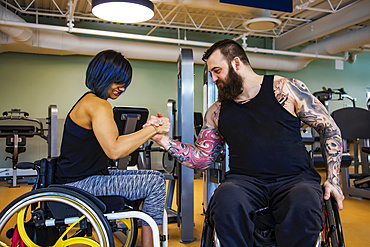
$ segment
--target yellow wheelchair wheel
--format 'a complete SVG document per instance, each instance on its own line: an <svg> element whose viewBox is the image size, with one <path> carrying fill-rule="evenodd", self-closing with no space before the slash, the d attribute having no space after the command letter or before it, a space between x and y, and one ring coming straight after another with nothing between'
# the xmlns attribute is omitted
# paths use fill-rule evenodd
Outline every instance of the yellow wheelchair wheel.
<svg viewBox="0 0 370 247"><path fill-rule="evenodd" d="M122 244L122 247L134 247L136 243L138 232L138 220L135 218L128 218L126 219L122 219L116 220L116 223L117 227L113 228L112 228L114 236L118 239L119 239Z"/></svg>
<svg viewBox="0 0 370 247"><path fill-rule="evenodd" d="M86 197L76 192L61 188L46 188L29 192L16 199L7 206L0 214L0 233L2 237L3 233L14 227L14 223L16 222L20 239L28 246L32 247L45 246L53 246L57 247L62 246L98 246L109 247L114 246L114 242L112 232L108 222L99 208L90 200ZM6 243L2 238L0 246L11 246L11 242ZM59 216L54 218L56 209ZM66 216L61 219L60 215Z"/></svg>

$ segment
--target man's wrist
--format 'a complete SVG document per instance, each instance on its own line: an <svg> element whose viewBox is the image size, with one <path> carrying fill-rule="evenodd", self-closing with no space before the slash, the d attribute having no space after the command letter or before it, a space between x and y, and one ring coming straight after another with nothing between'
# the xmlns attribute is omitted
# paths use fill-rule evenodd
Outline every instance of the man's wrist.
<svg viewBox="0 0 370 247"><path fill-rule="evenodd" d="M169 138L167 135L161 135L161 138L158 138L156 141L156 143L162 147L166 150L168 149L165 147L168 146L168 142ZM166 144L167 142L167 145Z"/></svg>

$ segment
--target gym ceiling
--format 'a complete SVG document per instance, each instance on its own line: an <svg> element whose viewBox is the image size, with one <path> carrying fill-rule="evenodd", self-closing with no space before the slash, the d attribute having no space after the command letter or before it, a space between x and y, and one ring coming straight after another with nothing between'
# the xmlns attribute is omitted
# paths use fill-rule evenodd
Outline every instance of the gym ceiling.
<svg viewBox="0 0 370 247"><path fill-rule="evenodd" d="M223 37L238 40L250 49L255 48L257 53L272 54L275 50L283 55L287 52L306 53L316 53L304 49L315 44L329 40L337 40L324 51L317 50L316 55L338 55L344 60L351 60L355 54L370 51L370 0L293 0L292 12L286 12L222 3L218 0L153 0L155 11L154 17L146 22L133 24L112 23L98 19L91 12L91 0L0 0L1 13L13 12L14 16L0 15L0 36L3 46L1 52L11 51L22 52L34 52L26 50L23 46L10 45L9 37L16 39L8 29L29 29L34 32L42 30L74 34L75 35L108 39L171 45L177 44L198 48L207 46ZM361 37L349 35L362 29ZM50 47L50 52L44 51L40 53L59 54ZM257 39L265 41L261 42L252 42ZM71 54L79 53L74 50ZM266 49L267 51L256 49Z"/></svg>

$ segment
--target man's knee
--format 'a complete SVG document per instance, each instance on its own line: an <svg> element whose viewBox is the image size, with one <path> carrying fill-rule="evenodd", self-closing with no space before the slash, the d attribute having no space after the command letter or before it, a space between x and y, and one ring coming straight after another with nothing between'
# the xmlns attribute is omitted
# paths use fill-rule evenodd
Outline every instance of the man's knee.
<svg viewBox="0 0 370 247"><path fill-rule="evenodd" d="M313 208L321 210L323 201L323 195L322 190L320 185L306 184L301 184L303 185L293 187L288 195L290 203L301 209L307 208L310 206Z"/></svg>
<svg viewBox="0 0 370 247"><path fill-rule="evenodd" d="M251 216L250 212L253 211L250 202L250 198L246 192L237 185L230 183L225 183L218 187L213 196L209 206L210 214L210 219L215 228L221 242L222 246L251 246L253 223L250 216Z"/></svg>
<svg viewBox="0 0 370 247"><path fill-rule="evenodd" d="M218 187L215 192L212 199L211 204L211 208L215 209L215 207L223 209L230 209L239 205L242 197L244 196L238 186L230 183L225 183Z"/></svg>

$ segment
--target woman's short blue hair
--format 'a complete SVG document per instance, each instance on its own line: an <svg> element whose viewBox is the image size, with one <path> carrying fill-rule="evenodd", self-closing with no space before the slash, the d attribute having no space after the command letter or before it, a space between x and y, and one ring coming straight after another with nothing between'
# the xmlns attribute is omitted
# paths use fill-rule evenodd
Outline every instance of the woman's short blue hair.
<svg viewBox="0 0 370 247"><path fill-rule="evenodd" d="M132 68L130 64L126 58L120 53L116 51L112 50L106 50L97 54L90 62L87 69L86 74L86 78L85 83L88 88L99 97L104 99L108 99L108 91L110 87L113 83L123 84L126 89L131 82L132 76Z"/></svg>

